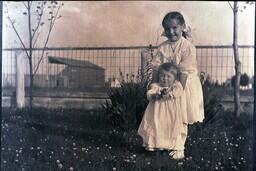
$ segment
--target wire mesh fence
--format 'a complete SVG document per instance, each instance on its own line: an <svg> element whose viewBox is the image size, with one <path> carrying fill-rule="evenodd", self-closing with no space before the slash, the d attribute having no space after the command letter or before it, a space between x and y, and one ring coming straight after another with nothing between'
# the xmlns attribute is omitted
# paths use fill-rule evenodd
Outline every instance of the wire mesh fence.
<svg viewBox="0 0 256 171"><path fill-rule="evenodd" d="M147 46L130 46L128 47L88 47L56 48L47 48L47 49L42 56L43 49L33 49L33 63L34 83L35 87L42 88L71 88L80 89L92 87L106 87L114 85L122 78L128 81L135 80L140 74L142 64L141 51L149 48L153 51L155 51L157 47ZM233 51L232 46L196 46L197 53L198 67L199 71L209 76L211 80L220 84L231 84L231 77L235 74L234 66ZM22 49L15 48L11 49L3 49L2 66L2 87L15 87L16 85L15 77L16 73L16 61L17 57L24 57L25 86L29 87L29 67L27 59L24 52L23 55L17 55L18 52L22 52ZM254 74L254 46L239 46L239 54L242 65L242 73L246 73L251 79Z"/></svg>

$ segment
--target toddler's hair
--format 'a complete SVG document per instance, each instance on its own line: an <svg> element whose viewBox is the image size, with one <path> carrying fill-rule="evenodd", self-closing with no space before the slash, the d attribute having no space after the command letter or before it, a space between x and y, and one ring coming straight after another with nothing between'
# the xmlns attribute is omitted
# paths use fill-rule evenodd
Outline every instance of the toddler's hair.
<svg viewBox="0 0 256 171"><path fill-rule="evenodd" d="M185 20L182 14L176 11L171 12L167 13L163 19L162 24L162 25L164 28L168 28L171 19L176 19L179 23L181 25L186 25L185 22ZM189 37L186 32L182 31L182 36L186 38Z"/></svg>
<svg viewBox="0 0 256 171"><path fill-rule="evenodd" d="M176 79L177 79L179 72L179 70L177 66L172 63L164 63L160 65L158 71L159 74L161 70L162 72L163 70L169 72L173 74Z"/></svg>

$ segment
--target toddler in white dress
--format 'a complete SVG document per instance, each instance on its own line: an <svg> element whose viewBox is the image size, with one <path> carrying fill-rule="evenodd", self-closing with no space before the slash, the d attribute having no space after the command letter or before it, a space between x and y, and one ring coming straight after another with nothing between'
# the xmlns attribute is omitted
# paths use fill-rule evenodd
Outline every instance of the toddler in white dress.
<svg viewBox="0 0 256 171"><path fill-rule="evenodd" d="M177 67L171 63L163 63L159 68L158 73L159 77L157 83L153 83L149 86L149 90L147 92L147 96L149 103L146 109L142 120L138 130L138 134L142 137L143 141L143 145L146 149L151 151L156 150L174 150L170 153L174 159L179 159L184 158L184 149L185 141L187 136L186 109L186 103L183 88L181 84L177 79L178 71Z"/></svg>

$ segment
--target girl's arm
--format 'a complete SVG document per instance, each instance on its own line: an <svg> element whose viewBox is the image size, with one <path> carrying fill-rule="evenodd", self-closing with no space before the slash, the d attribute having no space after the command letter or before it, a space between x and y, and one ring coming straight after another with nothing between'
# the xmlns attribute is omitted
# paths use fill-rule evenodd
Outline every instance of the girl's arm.
<svg viewBox="0 0 256 171"><path fill-rule="evenodd" d="M179 64L179 68L181 73L180 74L180 81L183 87L184 88L185 88L187 79L189 72L193 72L196 68L197 63L196 60L196 49L191 43L190 45L186 47L186 49L182 55L182 56L181 60Z"/></svg>
<svg viewBox="0 0 256 171"><path fill-rule="evenodd" d="M187 76L187 73L183 72L183 74L181 71L180 75L180 79L179 77L180 80L179 80L182 86L183 88L184 89L185 89L187 78L188 74Z"/></svg>

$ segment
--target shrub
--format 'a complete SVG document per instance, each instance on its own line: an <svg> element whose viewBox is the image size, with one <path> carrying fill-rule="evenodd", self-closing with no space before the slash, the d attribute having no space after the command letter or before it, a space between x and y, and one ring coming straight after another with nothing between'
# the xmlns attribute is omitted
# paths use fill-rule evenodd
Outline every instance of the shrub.
<svg viewBox="0 0 256 171"><path fill-rule="evenodd" d="M245 73L241 75L240 80L240 85L243 86L248 86L249 84L250 79L248 75ZM236 86L235 85L235 78L237 77L233 76L232 75L231 82L232 87Z"/></svg>
<svg viewBox="0 0 256 171"><path fill-rule="evenodd" d="M240 84L242 86L248 86L249 84L250 79L248 75L245 73L241 75Z"/></svg>
<svg viewBox="0 0 256 171"><path fill-rule="evenodd" d="M122 129L120 130L126 131L137 128L140 122L147 104L146 94L147 88L146 83L123 82L119 88L110 88L108 92L109 97L110 101L106 101L106 103L102 105L103 113L108 116L107 117L110 123L117 128Z"/></svg>
<svg viewBox="0 0 256 171"><path fill-rule="evenodd" d="M204 104L205 118L203 123L203 127L207 126L209 124L207 123L212 123L217 120L219 114L224 110L220 102L221 99L224 93L222 92L224 91L222 87L220 85L213 82L208 79L211 77L207 77L207 78L203 85L202 84L203 94Z"/></svg>

